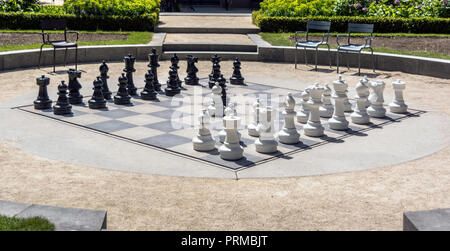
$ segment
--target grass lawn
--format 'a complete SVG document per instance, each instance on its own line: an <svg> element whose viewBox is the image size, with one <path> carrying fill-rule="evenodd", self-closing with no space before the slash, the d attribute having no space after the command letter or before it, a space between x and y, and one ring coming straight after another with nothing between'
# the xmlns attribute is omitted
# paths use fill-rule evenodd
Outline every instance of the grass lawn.
<svg viewBox="0 0 450 251"><path fill-rule="evenodd" d="M77 31L80 33L110 33L129 34L129 37L125 40L108 40L100 41L82 42L78 42L78 46L93 45L110 45L133 44L146 44L150 42L153 36L153 32L107 32L99 31L95 32L89 31ZM34 43L36 44L11 45L0 46L0 52L3 51L24 50L29 49L36 49L40 48L41 44ZM40 30L1 30L0 28L0 32L27 32L25 33L35 32L40 33ZM52 46L44 46L44 48Z"/></svg>
<svg viewBox="0 0 450 251"><path fill-rule="evenodd" d="M43 218L37 217L22 219L24 218L20 218L1 216L0 214L0 231L54 231L55 227L52 223L47 220Z"/></svg>
<svg viewBox="0 0 450 251"><path fill-rule="evenodd" d="M450 59L450 55L448 54L434 52L416 51L399 50L391 48L381 47L373 47L374 51L377 52L399 54L426 57L445 59ZM294 35L294 33L272 33L263 32L259 33L264 40L275 46L294 46L294 43L290 41L289 37ZM450 37L450 34L421 34L399 33L374 33L375 39L378 37L442 37ZM336 34L346 34L344 33L330 33L330 39L335 39ZM312 35L322 35L322 33L309 33ZM332 45L330 47L335 49L338 47ZM355 33L354 36L364 35ZM304 36L304 34L300 34L297 36Z"/></svg>

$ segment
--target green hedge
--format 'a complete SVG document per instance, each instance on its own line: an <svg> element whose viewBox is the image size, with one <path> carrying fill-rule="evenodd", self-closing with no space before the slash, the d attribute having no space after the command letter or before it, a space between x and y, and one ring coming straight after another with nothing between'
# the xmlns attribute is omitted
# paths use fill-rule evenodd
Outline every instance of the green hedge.
<svg viewBox="0 0 450 251"><path fill-rule="evenodd" d="M433 33L450 34L450 18L391 18L369 17L340 16L330 17L319 16L309 17L270 17L265 15L258 11L254 11L252 14L253 23L257 25L264 32L292 32L300 30L305 30L307 20L316 20L331 21L331 31L336 32L346 32L348 23L369 23L374 24L374 33Z"/></svg>
<svg viewBox="0 0 450 251"><path fill-rule="evenodd" d="M69 29L78 30L94 30L117 31L121 30L126 31L153 31L154 27L158 21L158 17L157 13L140 15L141 16L83 16L83 17L70 14L59 14L37 13L15 12L0 12L0 29L40 29L40 21L44 19L67 19L67 24Z"/></svg>

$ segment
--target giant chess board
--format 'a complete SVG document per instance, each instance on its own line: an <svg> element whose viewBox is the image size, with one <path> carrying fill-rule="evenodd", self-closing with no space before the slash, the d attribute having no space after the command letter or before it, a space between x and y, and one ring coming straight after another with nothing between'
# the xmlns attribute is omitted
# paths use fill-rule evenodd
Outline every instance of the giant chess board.
<svg viewBox="0 0 450 251"><path fill-rule="evenodd" d="M348 131L337 131L329 129L327 119L321 118L321 122L325 128L325 136L316 138L304 136L301 123L295 123L300 133L300 143L293 145L279 143L278 152L271 154L263 154L256 152L254 142L256 138L249 136L245 126L251 122L251 105L258 96L263 105L270 105L278 111L275 121L275 127L281 128L284 121L282 114L284 99L289 91L293 94L297 102L296 110L300 109L299 103L301 90L294 90L247 82L246 85L238 86L228 85L227 92L231 102L238 102L237 108L238 116L242 116L242 124L240 128L241 138L241 144L244 149L244 158L236 161L227 161L220 158L218 150L221 144L218 139L218 133L223 127L221 118L213 119L211 123L211 131L217 142L217 149L209 152L198 152L193 149L192 138L197 132L197 117L203 107L207 106L211 101L211 91L208 87L207 79L201 79L200 86L183 86L182 94L172 97L168 97L161 93L156 101L145 101L137 97L133 97L131 105L117 105L112 101L108 101L107 108L98 110L91 109L86 105L89 97L85 97L83 105L73 105L73 115L54 115L51 109L47 110L35 110L32 104L26 106L16 107L20 110L91 130L102 134L106 137L114 137L118 140L131 141L139 144L144 147L157 148L170 153L234 170L238 170L281 158L302 151L314 151L314 148L337 142L345 144L346 138L350 137L367 136L366 132L375 128L380 128L401 120L413 118L423 112L419 110L409 109L407 114L393 114L388 111L385 118L371 118L371 123L367 125L357 125L350 123ZM346 113L347 118L350 122L349 113ZM234 98L240 96L239 101Z"/></svg>

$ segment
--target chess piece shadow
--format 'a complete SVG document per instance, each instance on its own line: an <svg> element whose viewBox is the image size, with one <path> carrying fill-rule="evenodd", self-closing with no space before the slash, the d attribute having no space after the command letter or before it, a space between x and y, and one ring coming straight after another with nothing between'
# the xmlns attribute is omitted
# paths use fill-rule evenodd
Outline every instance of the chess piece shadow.
<svg viewBox="0 0 450 251"><path fill-rule="evenodd" d="M307 150L305 149L310 149L312 148L308 145L304 144L301 140L300 138L300 141L298 143L294 144L288 144L280 143L280 145L284 145L286 146L293 147L298 148L293 150L297 150L300 149Z"/></svg>
<svg viewBox="0 0 450 251"><path fill-rule="evenodd" d="M372 73L374 72L368 73L364 73L364 75L361 71L361 74L358 74L358 72L356 72L350 75L355 76L359 76L363 75L368 77L371 78L376 78L380 76L382 74L378 73ZM348 72L350 72L349 70ZM390 78L389 76L388 78Z"/></svg>
<svg viewBox="0 0 450 251"><path fill-rule="evenodd" d="M345 132L351 135L358 136L367 136L369 135L363 132L354 130L350 128L345 131Z"/></svg>
<svg viewBox="0 0 450 251"><path fill-rule="evenodd" d="M319 72L326 73L330 73L335 71L334 69L326 68L328 69L320 68L314 69L316 68L311 68L309 69L308 70L308 71L313 72Z"/></svg>
<svg viewBox="0 0 450 251"><path fill-rule="evenodd" d="M330 143L344 143L344 140L337 138L327 136L329 135L324 135L318 138L320 138L320 139Z"/></svg>

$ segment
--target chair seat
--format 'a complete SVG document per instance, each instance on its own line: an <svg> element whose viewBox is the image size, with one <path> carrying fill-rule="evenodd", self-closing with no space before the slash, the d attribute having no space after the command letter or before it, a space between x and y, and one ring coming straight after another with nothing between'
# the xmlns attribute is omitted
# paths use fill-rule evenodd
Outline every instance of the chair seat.
<svg viewBox="0 0 450 251"><path fill-rule="evenodd" d="M351 44L350 45L346 45L340 46L339 45L338 50L351 51L359 51L365 48L369 48L371 47L367 45Z"/></svg>
<svg viewBox="0 0 450 251"><path fill-rule="evenodd" d="M71 42L67 42L64 41L60 42L56 42L50 43L56 48L61 48L76 47L77 45L78 44Z"/></svg>
<svg viewBox="0 0 450 251"><path fill-rule="evenodd" d="M317 41L301 41L303 42L298 42L295 44L299 47L304 47L315 48L319 46L320 45L325 45L326 43L327 42Z"/></svg>

